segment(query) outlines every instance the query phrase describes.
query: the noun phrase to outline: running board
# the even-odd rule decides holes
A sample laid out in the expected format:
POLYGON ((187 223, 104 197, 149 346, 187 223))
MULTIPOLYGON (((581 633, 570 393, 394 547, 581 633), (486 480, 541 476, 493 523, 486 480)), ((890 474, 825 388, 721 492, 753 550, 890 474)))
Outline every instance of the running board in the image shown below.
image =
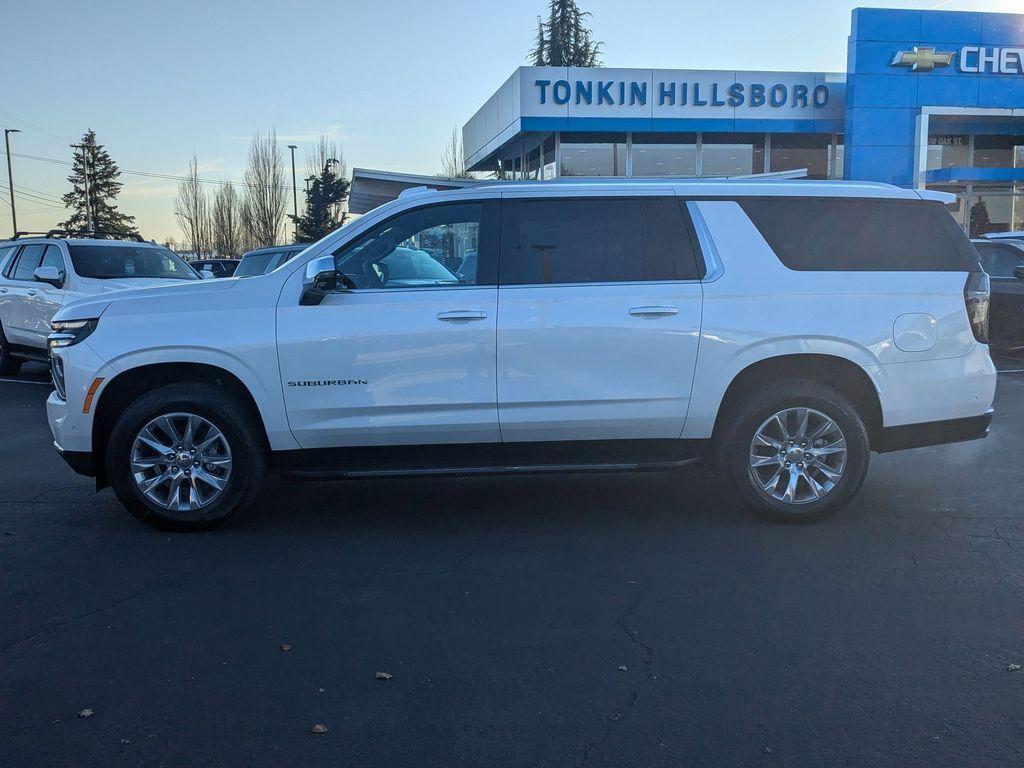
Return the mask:
POLYGON ((692 457, 680 460, 647 462, 579 463, 559 464, 410 468, 383 469, 319 470, 287 469, 282 471, 282 475, 291 479, 316 481, 387 478, 446 477, 493 475, 579 473, 604 472, 663 471, 675 469, 700 462, 702 457, 692 457))

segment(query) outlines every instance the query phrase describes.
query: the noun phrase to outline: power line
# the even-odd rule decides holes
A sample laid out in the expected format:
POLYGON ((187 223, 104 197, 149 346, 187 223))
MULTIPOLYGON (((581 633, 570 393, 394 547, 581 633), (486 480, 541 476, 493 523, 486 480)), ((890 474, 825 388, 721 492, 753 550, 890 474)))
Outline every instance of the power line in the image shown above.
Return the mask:
POLYGON ((49 138, 63 142, 69 142, 73 140, 59 134, 55 133, 35 124, 20 118, 4 110, 0 110, 0 115, 3 115, 27 127, 34 132, 39 133, 49 138))
MULTIPOLYGON (((119 169, 120 173, 124 174, 165 180, 182 181, 190 180, 190 177, 170 174, 123 169, 119 169)), ((199 183, 220 185, 227 184, 239 188, 264 189, 263 185, 257 185, 228 180, 200 179, 199 183)), ((68 166, 72 166, 73 162, 58 159, 12 152, 10 156, 68 166)), ((290 184, 284 184, 271 187, 289 192, 292 188, 290 184)), ((0 150, 0 155, 6 154, 0 150)))

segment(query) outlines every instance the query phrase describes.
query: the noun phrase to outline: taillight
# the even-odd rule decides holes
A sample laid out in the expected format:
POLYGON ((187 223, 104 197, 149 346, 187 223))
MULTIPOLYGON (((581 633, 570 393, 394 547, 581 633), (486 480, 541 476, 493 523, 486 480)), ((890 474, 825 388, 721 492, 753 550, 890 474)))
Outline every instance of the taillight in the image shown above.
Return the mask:
POLYGON ((989 339, 990 287, 990 282, 988 274, 984 272, 970 272, 964 290, 964 296, 967 313, 975 337, 979 342, 987 344, 989 339))

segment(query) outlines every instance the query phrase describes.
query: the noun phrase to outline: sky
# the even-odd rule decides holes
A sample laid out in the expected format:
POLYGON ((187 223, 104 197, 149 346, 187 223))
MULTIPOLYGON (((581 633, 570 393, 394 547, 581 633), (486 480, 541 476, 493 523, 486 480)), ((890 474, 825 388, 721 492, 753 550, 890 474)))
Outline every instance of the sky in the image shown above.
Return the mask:
MULTIPOLYGON (((241 181, 252 134, 275 130, 282 145, 296 143, 300 188, 306 151, 321 133, 341 145, 347 166, 429 174, 438 173, 445 144, 518 66, 525 65, 546 0, 392 0, 282 2, 221 0, 110 0, 98 3, 36 1, 6 4, 4 46, 4 74, 0 84, 0 128, 22 129, 11 137, 19 229, 46 230, 67 217, 58 200, 69 188, 70 144, 91 127, 122 170, 181 176, 195 152, 202 179, 241 181)), ((844 71, 851 9, 858 5, 942 10, 1024 12, 1024 0, 907 0, 852 3, 830 0, 579 0, 603 49, 605 66, 698 69, 844 71)), ((145 238, 182 238, 173 214, 177 181, 125 173, 118 205, 135 218, 145 238)), ((0 173, 0 238, 12 232, 6 175, 0 173)))

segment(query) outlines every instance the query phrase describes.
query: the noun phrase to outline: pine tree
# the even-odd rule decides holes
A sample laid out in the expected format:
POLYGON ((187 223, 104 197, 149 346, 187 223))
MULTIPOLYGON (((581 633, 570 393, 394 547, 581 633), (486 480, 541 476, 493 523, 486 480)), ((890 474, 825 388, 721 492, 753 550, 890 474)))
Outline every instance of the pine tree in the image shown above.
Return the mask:
POLYGON ((81 144, 72 147, 75 151, 72 172, 68 178, 73 190, 61 197, 65 207, 74 212, 67 220, 59 225, 63 229, 74 231, 86 230, 88 226, 88 218, 86 212, 86 162, 88 170, 88 197, 93 231, 123 235, 137 232, 134 217, 121 213, 115 202, 123 185, 118 181, 120 174, 118 167, 103 146, 97 143, 95 132, 90 129, 84 134, 81 144))
POLYGON ((991 221, 986 202, 980 199, 970 208, 970 219, 969 226, 971 238, 978 238, 989 232, 991 228, 991 221))
POLYGON ((584 67, 601 67, 600 50, 603 43, 595 42, 590 31, 586 25, 586 18, 592 14, 581 11, 574 0, 549 0, 549 10, 548 21, 539 25, 536 46, 531 52, 533 66, 584 67))
POLYGON ((336 164, 344 168, 338 160, 330 158, 325 160, 321 172, 315 176, 311 177, 303 215, 297 217, 291 216, 296 226, 296 242, 315 242, 340 226, 344 221, 344 216, 340 214, 341 205, 347 198, 350 184, 343 171, 340 175, 332 169, 336 164))
POLYGON ((535 47, 530 53, 533 66, 545 66, 547 59, 547 43, 545 35, 545 26, 539 14, 537 17, 537 35, 535 47))

